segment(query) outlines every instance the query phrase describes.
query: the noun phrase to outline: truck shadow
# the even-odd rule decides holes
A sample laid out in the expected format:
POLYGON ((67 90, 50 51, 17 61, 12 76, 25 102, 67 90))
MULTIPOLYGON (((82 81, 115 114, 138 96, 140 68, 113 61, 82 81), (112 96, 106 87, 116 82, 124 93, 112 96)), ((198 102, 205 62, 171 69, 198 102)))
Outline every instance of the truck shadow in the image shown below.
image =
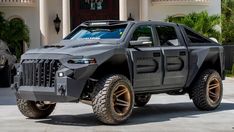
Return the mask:
MULTIPOLYGON (((199 115, 213 113, 219 112, 223 111, 234 110, 234 103, 222 103, 220 107, 216 110, 212 111, 200 111, 196 109, 192 103, 176 103, 172 104, 150 104, 144 107, 140 108, 135 108, 133 111, 132 115, 129 120, 122 124, 121 125, 125 126, 141 124, 150 123, 163 122, 171 120, 175 118, 181 117, 192 118, 198 118, 199 115)), ((58 125, 79 126, 90 127, 104 125, 95 118, 94 114, 89 113, 91 114, 71 115, 57 115, 51 116, 46 119, 42 120, 38 120, 35 122, 39 123, 42 123, 54 125, 58 125)))

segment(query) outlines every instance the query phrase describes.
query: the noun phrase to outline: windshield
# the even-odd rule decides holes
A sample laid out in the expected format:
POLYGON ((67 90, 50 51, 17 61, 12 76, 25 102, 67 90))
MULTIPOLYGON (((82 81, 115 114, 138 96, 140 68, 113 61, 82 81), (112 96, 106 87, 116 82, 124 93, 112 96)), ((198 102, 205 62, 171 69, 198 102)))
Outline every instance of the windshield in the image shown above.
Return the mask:
POLYGON ((118 25, 116 26, 106 26, 100 27, 102 26, 96 27, 80 27, 69 35, 69 37, 65 39, 75 40, 82 39, 120 39, 122 36, 127 26, 128 25, 118 25))

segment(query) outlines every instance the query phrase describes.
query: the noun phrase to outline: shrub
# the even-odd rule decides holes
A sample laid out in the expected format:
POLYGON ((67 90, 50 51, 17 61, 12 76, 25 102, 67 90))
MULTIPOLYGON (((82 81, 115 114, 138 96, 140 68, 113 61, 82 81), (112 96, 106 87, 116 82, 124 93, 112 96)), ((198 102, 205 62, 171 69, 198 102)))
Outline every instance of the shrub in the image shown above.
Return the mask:
POLYGON ((30 40, 29 35, 29 30, 26 24, 25 23, 18 19, 14 19, 10 21, 5 20, 1 11, 0 13, 0 39, 6 42, 8 45, 10 49, 14 49, 15 50, 15 54, 18 59, 19 59, 22 51, 20 43, 21 44, 23 44, 25 41, 28 44, 30 40))
POLYGON ((186 25, 191 28, 207 37, 213 37, 219 40, 221 40, 221 36, 220 31, 219 32, 216 28, 216 26, 220 25, 220 20, 221 22, 220 16, 216 15, 211 15, 210 17, 207 11, 202 11, 204 12, 196 13, 194 12, 182 17, 178 17, 170 16, 164 21, 171 22, 173 22, 182 24, 186 25))

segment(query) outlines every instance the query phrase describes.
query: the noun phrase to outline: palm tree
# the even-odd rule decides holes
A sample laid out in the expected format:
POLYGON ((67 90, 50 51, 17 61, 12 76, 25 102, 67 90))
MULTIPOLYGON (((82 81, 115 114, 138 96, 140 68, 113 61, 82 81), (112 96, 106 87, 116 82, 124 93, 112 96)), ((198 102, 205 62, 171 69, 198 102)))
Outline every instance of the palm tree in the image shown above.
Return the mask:
POLYGON ((169 16, 165 21, 178 23, 186 25, 191 28, 200 33, 208 37, 212 37, 216 38, 220 40, 220 31, 216 31, 218 30, 214 28, 218 25, 220 25, 221 20, 219 15, 213 15, 209 16, 208 12, 205 11, 198 13, 191 13, 185 16, 181 17, 177 17, 169 16))
POLYGON ((234 1, 232 0, 222 0, 222 13, 228 22, 229 20, 230 22, 230 20, 233 15, 234 1))
POLYGON ((234 42, 234 15, 233 16, 234 12, 234 1, 232 0, 222 0, 222 40, 224 44, 234 44, 233 42, 234 42))

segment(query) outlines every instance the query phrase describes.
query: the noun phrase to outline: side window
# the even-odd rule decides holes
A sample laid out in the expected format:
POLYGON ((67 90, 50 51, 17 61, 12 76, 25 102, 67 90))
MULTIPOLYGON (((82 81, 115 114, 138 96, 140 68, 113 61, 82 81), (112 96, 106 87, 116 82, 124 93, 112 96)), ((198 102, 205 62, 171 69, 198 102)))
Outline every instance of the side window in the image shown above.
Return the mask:
POLYGON ((174 27, 170 26, 157 26, 156 28, 159 38, 161 46, 178 46, 180 45, 176 31, 174 27))
POLYGON ((139 26, 134 32, 131 40, 133 41, 137 41, 138 40, 142 37, 149 37, 150 39, 151 42, 152 40, 152 44, 149 46, 152 47, 154 46, 153 41, 153 36, 152 38, 153 35, 151 26, 139 26))
POLYGON ((185 32, 187 35, 188 39, 190 42, 191 43, 195 44, 193 43, 200 43, 198 44, 203 43, 211 43, 211 41, 210 41, 205 38, 201 36, 186 28, 184 28, 185 32))

